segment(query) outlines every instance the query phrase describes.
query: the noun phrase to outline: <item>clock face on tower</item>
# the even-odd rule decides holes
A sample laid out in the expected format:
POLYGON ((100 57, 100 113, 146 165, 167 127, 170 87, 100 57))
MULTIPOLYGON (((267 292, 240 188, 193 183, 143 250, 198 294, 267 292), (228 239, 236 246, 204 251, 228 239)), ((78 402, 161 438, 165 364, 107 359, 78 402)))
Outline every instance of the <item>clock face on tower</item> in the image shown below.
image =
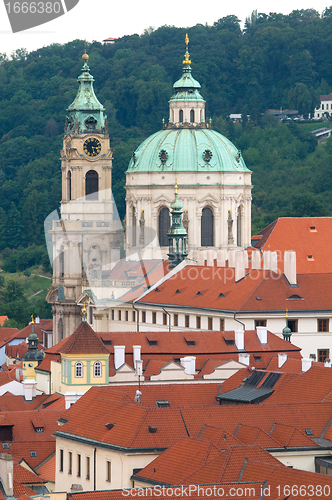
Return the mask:
POLYGON ((101 144, 97 139, 92 137, 92 138, 87 139, 84 143, 83 149, 86 155, 92 157, 96 156, 100 153, 101 149, 101 144))

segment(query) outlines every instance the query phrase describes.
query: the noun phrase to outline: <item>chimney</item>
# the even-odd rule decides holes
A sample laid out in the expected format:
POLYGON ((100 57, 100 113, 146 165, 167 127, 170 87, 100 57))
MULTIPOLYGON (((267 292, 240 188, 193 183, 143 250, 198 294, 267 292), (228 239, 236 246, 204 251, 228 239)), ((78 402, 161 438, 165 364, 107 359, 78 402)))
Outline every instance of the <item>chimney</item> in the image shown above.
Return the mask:
POLYGON ((115 370, 116 370, 122 366, 125 362, 125 346, 114 346, 114 366, 115 370))
POLYGON ((324 367, 331 368, 331 360, 327 358, 326 358, 324 362, 324 367))
POLYGON ((290 284, 291 285, 295 285, 297 284, 296 273, 296 252, 294 251, 285 251, 284 254, 284 274, 290 284))
POLYGON ((37 316, 35 319, 35 324, 40 324, 40 318, 37 316))
POLYGON ((220 267, 225 267, 225 262, 227 258, 227 255, 225 255, 226 251, 221 249, 218 249, 217 252, 217 266, 220 267))
POLYGON ((194 249, 192 255, 193 260, 197 263, 196 264, 198 263, 199 259, 199 251, 196 249, 194 249))
POLYGON ((312 363, 312 359, 306 358, 302 358, 302 372, 304 372, 308 371, 311 367, 312 363))
POLYGON ((235 330, 235 344, 237 349, 240 350, 244 350, 244 330, 235 330))
POLYGON ((24 391, 24 395, 25 401, 32 401, 36 396, 36 388, 37 382, 33 379, 26 379, 23 381, 24 391))
POLYGON ((267 250, 263 252, 264 266, 264 270, 270 270, 271 266, 271 251, 267 250))
POLYGON ((80 484, 75 483, 71 485, 70 490, 71 493, 81 491, 83 491, 83 486, 80 484))
POLYGON ((76 392, 66 392, 65 395, 65 408, 66 410, 70 408, 78 399, 86 393, 83 391, 78 391, 76 392))
POLYGON ((207 266, 212 267, 214 264, 214 255, 215 253, 213 249, 208 249, 207 252, 207 266))
POLYGON ((0 456, 0 475, 3 488, 5 492, 6 497, 13 497, 13 462, 12 455, 3 453, 0 456))
POLYGON ((284 364, 287 360, 287 353, 278 353, 278 368, 280 369, 284 364))
POLYGON ((195 370, 195 363, 196 357, 192 356, 187 356, 185 357, 180 359, 181 366, 185 367, 184 368, 185 373, 188 375, 195 375, 196 371, 195 370))
POLYGON ((267 343, 267 327, 261 326, 257 326, 257 335, 261 344, 264 345, 268 344, 267 343))
POLYGON ((228 255, 228 267, 232 267, 231 268, 235 267, 235 258, 236 250, 232 249, 230 249, 228 255))
POLYGON ((245 275, 244 258, 243 251, 236 251, 235 256, 235 282, 236 282, 242 279, 245 275))
POLYGON ((272 272, 278 273, 278 254, 276 251, 272 251, 274 252, 271 252, 270 263, 270 268, 272 272))
POLYGON ((133 347, 133 361, 134 369, 136 369, 136 361, 141 359, 141 347, 140 345, 136 345, 134 346, 133 347))
POLYGON ((259 251, 258 250, 254 250, 252 251, 251 262, 251 268, 254 269, 261 269, 261 256, 259 251))
POLYGON ((239 363, 241 363, 247 366, 251 365, 250 364, 250 354, 248 353, 239 353, 238 355, 238 359, 239 363))

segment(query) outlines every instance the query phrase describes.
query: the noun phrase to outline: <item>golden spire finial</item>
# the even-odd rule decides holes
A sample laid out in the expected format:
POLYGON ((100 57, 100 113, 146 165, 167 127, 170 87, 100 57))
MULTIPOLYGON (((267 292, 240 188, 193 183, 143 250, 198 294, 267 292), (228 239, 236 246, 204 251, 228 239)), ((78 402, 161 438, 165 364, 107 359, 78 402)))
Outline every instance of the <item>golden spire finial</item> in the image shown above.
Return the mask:
POLYGON ((186 52, 184 57, 186 58, 183 60, 183 64, 186 65, 190 65, 191 63, 190 59, 189 58, 190 56, 188 50, 189 38, 187 32, 186 35, 185 39, 186 47, 186 52))
POLYGON ((177 182, 177 178, 175 178, 175 194, 177 194, 178 188, 177 182))
POLYGON ((288 310, 286 307, 286 313, 285 318, 288 319, 288 310))
POLYGON ((31 316, 31 324, 34 325, 35 321, 34 320, 33 313, 31 316))
POLYGON ((85 306, 85 302, 84 300, 83 310, 82 308, 83 317, 83 321, 86 321, 86 313, 87 311, 85 306))
POLYGON ((83 53, 82 58, 85 62, 86 61, 90 58, 89 57, 86 53, 86 40, 85 38, 84 45, 84 55, 83 53))

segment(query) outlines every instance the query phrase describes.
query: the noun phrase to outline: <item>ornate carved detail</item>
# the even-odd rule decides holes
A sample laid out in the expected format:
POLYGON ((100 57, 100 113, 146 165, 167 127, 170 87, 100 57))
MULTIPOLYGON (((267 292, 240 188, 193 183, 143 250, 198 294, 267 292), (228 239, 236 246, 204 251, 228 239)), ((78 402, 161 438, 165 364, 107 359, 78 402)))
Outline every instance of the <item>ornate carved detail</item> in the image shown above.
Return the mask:
POLYGON ((231 213, 231 210, 229 210, 228 213, 228 218, 227 222, 228 226, 228 243, 229 245, 233 245, 234 244, 233 227, 233 221, 231 213))

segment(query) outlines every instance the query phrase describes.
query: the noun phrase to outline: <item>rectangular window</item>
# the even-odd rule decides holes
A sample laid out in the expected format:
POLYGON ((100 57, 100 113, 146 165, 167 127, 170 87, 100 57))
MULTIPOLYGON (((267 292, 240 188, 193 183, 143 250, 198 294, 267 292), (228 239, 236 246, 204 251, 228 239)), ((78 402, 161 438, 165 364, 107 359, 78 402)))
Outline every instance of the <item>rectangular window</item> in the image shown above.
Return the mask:
POLYGON ((163 313, 163 325, 167 325, 167 314, 165 313, 163 313))
POLYGON ((60 458, 59 471, 62 472, 63 472, 64 458, 64 450, 62 449, 60 449, 60 458))
POLYGON ((298 332, 298 322, 297 318, 296 320, 289 320, 288 318, 288 327, 290 328, 291 332, 298 332))
POLYGON ((189 328, 190 321, 190 317, 191 316, 187 315, 185 317, 185 327, 188 328, 189 328))
POLYGON ((200 316, 196 316, 196 327, 197 329, 201 329, 201 318, 200 316))
POLYGON ((146 311, 142 311, 142 323, 146 323, 146 311))
POLYGON ((128 323, 129 319, 129 313, 127 309, 125 312, 125 321, 127 321, 128 323))
POLYGON ((318 326, 318 332, 328 332, 329 330, 329 320, 327 319, 319 319, 317 320, 318 326))
POLYGON ((81 477, 81 455, 79 454, 77 454, 77 477, 81 477))
POLYGON ((106 464, 106 480, 107 482, 111 482, 111 461, 107 461, 106 464))
POLYGON ((220 331, 224 331, 225 330, 224 319, 222 318, 220 318, 220 331))
POLYGON ((136 311, 133 311, 132 317, 132 321, 135 322, 136 320, 136 311))
POLYGON ((178 326, 178 314, 174 314, 174 326, 178 326))
POLYGON ((155 324, 156 324, 156 312, 152 312, 152 323, 155 324))
POLYGON ((322 110, 324 110, 324 104, 322 104, 322 110))
POLYGON ((267 321, 262 319, 258 319, 260 320, 255 320, 255 329, 260 326, 266 327, 267 325, 267 321))
POLYGON ((72 474, 72 452, 69 452, 68 457, 68 474, 72 474))
POLYGON ((90 480, 90 458, 88 455, 86 458, 86 479, 89 480, 90 480))
POLYGON ((114 321, 114 309, 112 309, 111 312, 111 320, 114 321))
POLYGON ((119 310, 118 313, 118 320, 121 321, 121 310, 119 310))
POLYGON ((330 359, 329 350, 330 349, 320 349, 317 351, 318 355, 318 362, 323 362, 327 359, 330 359))
POLYGON ((90 323, 92 326, 93 322, 93 307, 90 306, 89 309, 90 323))
POLYGON ((213 330, 213 319, 212 317, 208 317, 208 330, 213 330))

